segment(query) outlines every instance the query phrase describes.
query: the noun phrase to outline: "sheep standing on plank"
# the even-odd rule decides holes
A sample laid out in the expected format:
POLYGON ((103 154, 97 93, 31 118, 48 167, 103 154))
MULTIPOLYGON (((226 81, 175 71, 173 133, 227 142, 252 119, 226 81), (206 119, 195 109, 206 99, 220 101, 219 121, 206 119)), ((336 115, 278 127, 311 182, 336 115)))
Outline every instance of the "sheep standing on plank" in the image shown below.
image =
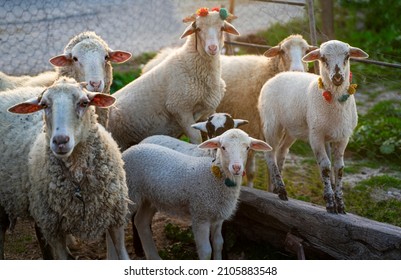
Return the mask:
POLYGON ((112 105, 114 101, 113 96, 97 93, 91 93, 83 89, 81 85, 69 78, 61 78, 48 88, 19 88, 12 94, 1 94, 2 103, 0 113, 1 121, 1 161, 0 204, 9 217, 33 217, 45 239, 52 249, 55 259, 66 259, 71 257, 66 246, 66 235, 71 234, 82 239, 97 239, 107 232, 114 244, 108 244, 108 248, 113 247, 119 259, 129 259, 124 243, 124 229, 128 212, 128 192, 121 154, 116 143, 105 129, 97 123, 94 106, 105 107, 112 105), (9 112, 28 115, 18 116, 5 112, 12 105, 9 112), (39 114, 29 114, 44 110, 44 117, 39 114), (39 97, 31 98, 33 90, 39 97), (19 158, 26 158, 23 163, 19 158), (18 164, 14 163, 18 158, 18 164))
POLYGON ((230 129, 221 135, 203 142, 199 147, 205 149, 217 149, 215 161, 209 157, 195 157, 186 155, 168 148, 152 144, 142 144, 136 145, 123 152, 123 157, 126 172, 130 198, 136 203, 136 211, 134 222, 139 234, 147 259, 160 259, 152 237, 151 226, 152 218, 157 211, 162 211, 180 217, 190 217, 194 234, 199 259, 211 259, 213 250, 213 259, 222 259, 221 253, 224 242, 221 233, 223 221, 229 218, 235 212, 248 151, 250 149, 262 151, 268 151, 272 148, 263 141, 251 138, 244 132, 238 129, 230 129))
MULTIPOLYGON (((50 59, 50 63, 55 66, 59 77, 64 76, 73 78, 79 82, 86 82, 89 91, 98 92, 109 93, 113 78, 111 62, 116 63, 122 63, 131 58, 131 53, 119 50, 113 51, 103 39, 94 32, 88 31, 74 36, 69 42, 65 48, 63 54, 54 57, 50 59)), ((99 116, 99 123, 106 127, 108 120, 108 108, 96 108, 96 112, 99 116)))
MULTIPOLYGON (((308 44, 300 35, 291 35, 281 41, 278 45, 271 48, 262 55, 221 56, 222 77, 226 84, 226 92, 216 110, 218 112, 226 112, 230 114, 235 118, 242 118, 248 120, 251 125, 241 128, 251 136, 261 140, 263 136, 259 114, 255 114, 261 89, 265 82, 277 74, 284 71, 298 71, 302 72, 307 71, 307 64, 302 61, 302 57, 307 53, 317 48, 308 44)), ((142 73, 145 73, 161 62, 174 52, 174 49, 168 48, 163 50, 142 69, 142 73)), ((255 174, 255 161, 254 152, 250 151, 246 169, 247 179, 247 185, 252 188, 255 174)))
POLYGON ((220 60, 220 51, 224 44, 223 32, 239 35, 236 29, 226 21, 229 17, 225 9, 209 11, 203 7, 196 15, 185 18, 184 22, 191 22, 180 38, 188 37, 186 43, 156 67, 129 84, 114 94, 117 103, 110 109, 108 129, 123 150, 141 141, 148 136, 161 134, 178 137, 183 133, 187 135, 192 143, 201 143, 201 134, 190 126, 202 118, 206 118, 214 112, 224 94, 225 82, 221 79, 220 60))
POLYGON ((342 189, 342 180, 344 164, 343 158, 345 149, 357 123, 357 111, 354 97, 355 85, 350 84, 350 58, 368 58, 367 54, 359 48, 352 47, 342 41, 332 40, 322 44, 319 49, 310 52, 302 59, 306 62, 319 60, 319 65, 321 76, 309 73, 301 73, 287 72, 279 74, 267 82, 262 88, 258 106, 265 139, 273 146, 273 152, 266 153, 266 159, 271 176, 272 183, 280 198, 286 200, 287 195, 281 175, 285 158, 291 145, 298 139, 309 141, 319 166, 324 187, 324 196, 327 211, 331 213, 345 213, 342 189), (335 186, 332 187, 330 178, 331 170, 330 156, 326 151, 325 147, 326 143, 331 143, 333 151, 335 186))

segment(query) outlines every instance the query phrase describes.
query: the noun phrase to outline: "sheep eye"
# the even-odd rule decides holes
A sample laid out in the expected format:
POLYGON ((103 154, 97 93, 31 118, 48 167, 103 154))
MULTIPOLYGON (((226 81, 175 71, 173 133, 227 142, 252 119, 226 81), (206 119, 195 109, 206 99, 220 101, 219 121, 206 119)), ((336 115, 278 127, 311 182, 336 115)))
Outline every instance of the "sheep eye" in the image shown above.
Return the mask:
POLYGON ((110 60, 109 59, 109 55, 106 55, 105 58, 106 61, 110 60))
POLYGON ((73 59, 74 61, 78 61, 78 58, 74 56, 73 59))
POLYGON ((89 103, 89 101, 85 100, 86 101, 81 101, 79 104, 79 106, 84 108, 88 107, 89 103))
POLYGON ((47 109, 49 106, 47 104, 43 103, 44 104, 40 104, 43 109, 47 109))
POLYGON ((222 145, 222 150, 226 150, 227 149, 223 146, 222 145))
POLYGON ((251 148, 248 146, 247 149, 247 151, 251 148))

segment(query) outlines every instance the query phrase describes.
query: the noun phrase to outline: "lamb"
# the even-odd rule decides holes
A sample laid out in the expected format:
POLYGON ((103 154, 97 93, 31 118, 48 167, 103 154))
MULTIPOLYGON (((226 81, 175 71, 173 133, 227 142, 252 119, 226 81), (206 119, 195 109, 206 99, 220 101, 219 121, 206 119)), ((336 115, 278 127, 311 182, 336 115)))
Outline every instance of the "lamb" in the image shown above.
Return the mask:
POLYGON ((57 73, 54 71, 47 71, 35 76, 30 76, 26 75, 22 76, 14 76, 8 75, 0 71, 0 91, 6 91, 4 90, 14 89, 18 87, 35 86, 50 86, 57 78, 57 73))
POLYGON ((221 135, 204 142, 198 146, 203 149, 218 149, 215 160, 209 157, 195 157, 186 155, 168 148, 152 144, 143 144, 135 145, 123 152, 130 199, 136 203, 134 223, 137 228, 147 259, 161 259, 152 238, 151 227, 152 218, 157 210, 181 217, 190 217, 195 238, 199 259, 211 259, 213 246, 213 259, 222 259, 221 253, 224 242, 221 233, 223 221, 229 218, 235 212, 240 190, 241 182, 247 155, 249 149, 267 151, 271 149, 268 144, 260 140, 253 139, 240 129, 230 129, 221 135))
MULTIPOLYGON (((132 55, 128 52, 119 50, 113 51, 103 39, 93 31, 87 31, 79 34, 70 39, 64 50, 63 54, 52 57, 49 61, 55 67, 59 77, 64 76, 73 78, 79 82, 86 82, 89 91, 106 93, 110 93, 110 89, 112 82, 112 67, 111 62, 118 63, 126 62, 132 55)), ((96 108, 96 112, 99 116, 99 123, 106 127, 108 120, 108 108, 96 108)))
MULTIPOLYGON (((221 55, 222 77, 226 84, 226 92, 216 110, 218 112, 225 112, 229 113, 236 118, 243 118, 249 121, 252 125, 242 127, 252 137, 259 139, 263 138, 259 114, 255 114, 257 111, 257 105, 260 91, 265 82, 277 74, 284 71, 298 71, 302 72, 307 71, 307 64, 302 62, 302 57, 307 53, 318 48, 308 44, 301 35, 290 35, 277 45, 266 51, 263 56, 257 55, 225 56, 221 55)), ((253 187, 253 182, 255 174, 255 160, 254 153, 250 151, 246 169, 248 187, 253 187)), ((172 53, 172 49, 164 49, 141 70, 144 74, 172 53)))
MULTIPOLYGON (((0 206, 11 221, 17 218, 33 218, 51 249, 54 258, 61 259, 72 258, 66 246, 66 235, 70 234, 85 240, 98 238, 106 232, 108 236, 108 246, 118 255, 107 254, 110 258, 129 259, 124 243, 124 228, 128 215, 128 192, 121 154, 117 145, 105 128, 97 123, 95 111, 92 106, 105 107, 114 104, 114 98, 110 95, 88 92, 72 78, 61 77, 50 88, 18 88, 11 94, 5 92, 0 94, 1 102, 0 119, 1 140, 0 199, 0 206), (18 116, 5 112, 9 106, 8 112, 29 115, 18 116), (43 109, 44 117, 39 114, 31 114, 43 109), (33 93, 37 97, 31 98, 33 93)), ((0 232, 1 236, 0 240, 4 240, 4 232, 0 232)), ((4 244, 0 244, 0 252, 4 252, 3 248, 4 244)))
POLYGON ((220 62, 220 51, 224 43, 222 33, 223 32, 239 35, 238 31, 230 24, 224 20, 229 18, 225 9, 209 11, 205 8, 199 10, 197 15, 185 18, 183 22, 191 22, 180 38, 187 38, 186 43, 156 67, 115 93, 116 105, 110 109, 108 129, 116 140, 122 150, 138 143, 148 136, 161 134, 177 137, 185 133, 192 143, 201 143, 201 138, 200 132, 192 129, 191 125, 200 119, 205 118, 214 112, 224 94, 225 82, 221 79, 220 62))
POLYGON ((357 113, 354 96, 356 85, 350 84, 350 58, 365 58, 369 57, 364 51, 337 40, 332 40, 322 44, 319 49, 312 51, 303 57, 303 61, 308 62, 319 60, 319 67, 321 76, 309 73, 298 73, 290 72, 280 73, 265 83, 261 91, 258 106, 265 139, 273 146, 273 152, 266 153, 265 158, 269 168, 274 189, 281 199, 286 200, 287 195, 281 175, 285 158, 292 144, 298 139, 309 141, 319 166, 324 189, 324 198, 326 202, 326 208, 329 213, 338 213, 345 214, 345 206, 343 201, 342 180, 344 165, 343 157, 345 149, 357 123, 357 113), (330 176, 332 170, 329 153, 324 149, 327 143, 331 144, 333 150, 334 170, 334 184, 333 189, 330 176))
MULTIPOLYGON (((200 130, 208 134, 209 139, 220 135, 229 129, 236 128, 240 126, 249 123, 245 120, 239 119, 232 119, 231 115, 224 113, 215 113, 210 116, 206 121, 196 123, 191 126, 194 128, 200 130)), ((214 150, 207 150, 198 148, 198 145, 190 143, 165 135, 155 135, 148 137, 141 141, 140 144, 144 143, 161 145, 188 155, 199 157, 203 157, 207 156, 214 157, 215 155, 214 150)))

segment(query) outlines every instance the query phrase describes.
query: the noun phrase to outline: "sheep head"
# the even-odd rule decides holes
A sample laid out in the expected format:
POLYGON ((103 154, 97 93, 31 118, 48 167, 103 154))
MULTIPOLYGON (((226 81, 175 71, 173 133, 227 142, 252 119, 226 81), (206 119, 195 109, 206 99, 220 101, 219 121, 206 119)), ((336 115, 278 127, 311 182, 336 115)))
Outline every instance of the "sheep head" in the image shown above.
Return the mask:
POLYGON ((202 143, 197 147, 204 149, 218 149, 216 158, 219 158, 223 170, 227 176, 234 177, 242 176, 243 175, 249 149, 257 151, 268 151, 272 150, 271 146, 263 141, 249 137, 247 133, 239 129, 234 128, 229 130, 218 136, 202 143))
POLYGON ((96 92, 103 92, 104 89, 110 87, 105 83, 112 83, 107 76, 112 74, 107 68, 111 69, 111 62, 118 63, 122 63, 131 58, 131 53, 119 50, 115 51, 111 50, 103 40, 93 32, 83 32, 72 39, 66 47, 63 54, 53 57, 49 61, 52 65, 65 68, 63 74, 71 76, 80 82, 88 82, 88 90, 96 92))
POLYGON ((85 89, 83 84, 77 83, 74 79, 68 78, 59 78, 52 86, 48 88, 39 96, 16 105, 8 109, 9 112, 19 114, 28 114, 43 110, 46 127, 46 132, 50 149, 56 157, 65 158, 71 155, 77 144, 84 140, 90 128, 91 119, 91 115, 85 113, 89 110, 91 105, 103 108, 111 106, 114 102, 115 98, 109 95, 90 92, 85 89))
POLYGON ((267 57, 279 57, 279 69, 281 72, 286 71, 293 71, 306 72, 308 69, 307 63, 302 61, 302 57, 311 51, 317 49, 317 47, 309 45, 305 39, 300 35, 290 35, 290 36, 281 41, 278 45, 271 48, 263 54, 267 57))
POLYGON ((215 8, 210 11, 206 8, 200 8, 197 13, 185 18, 184 18, 183 22, 193 22, 185 30, 181 37, 183 38, 195 33, 195 35, 199 37, 199 41, 202 46, 204 50, 209 56, 213 56, 219 53, 224 45, 224 39, 223 32, 225 32, 236 35, 239 35, 239 33, 233 25, 227 22, 227 20, 235 18, 236 17, 228 13, 226 9, 222 8, 215 8))
POLYGON ((323 84, 328 87, 337 87, 344 86, 348 88, 349 84, 350 69, 349 58, 367 58, 368 54, 359 48, 353 47, 346 43, 336 40, 332 40, 321 44, 320 48, 310 52, 303 57, 303 61, 308 62, 319 60, 320 75, 322 76, 323 84))

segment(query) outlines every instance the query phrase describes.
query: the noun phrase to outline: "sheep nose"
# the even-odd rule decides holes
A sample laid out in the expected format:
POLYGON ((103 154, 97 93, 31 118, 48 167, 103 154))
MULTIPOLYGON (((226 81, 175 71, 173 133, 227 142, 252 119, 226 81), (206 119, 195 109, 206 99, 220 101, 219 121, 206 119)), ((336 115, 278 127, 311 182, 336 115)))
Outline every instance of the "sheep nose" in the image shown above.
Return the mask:
POLYGON ((93 87, 94 91, 99 91, 99 89, 101 85, 102 82, 101 81, 93 82, 95 81, 90 81, 89 84, 93 87))
POLYGON ((54 144, 60 149, 64 148, 66 144, 70 141, 70 137, 66 135, 58 135, 53 137, 53 144, 54 144))
POLYGON ((217 45, 209 45, 208 47, 209 51, 212 51, 210 52, 215 53, 217 50, 217 45))
POLYGON ((334 85, 338 86, 342 84, 343 80, 343 78, 341 74, 337 73, 333 76, 333 80, 332 78, 334 85))
POLYGON ((239 164, 233 164, 232 167, 233 171, 237 174, 239 173, 241 169, 241 165, 239 164))

